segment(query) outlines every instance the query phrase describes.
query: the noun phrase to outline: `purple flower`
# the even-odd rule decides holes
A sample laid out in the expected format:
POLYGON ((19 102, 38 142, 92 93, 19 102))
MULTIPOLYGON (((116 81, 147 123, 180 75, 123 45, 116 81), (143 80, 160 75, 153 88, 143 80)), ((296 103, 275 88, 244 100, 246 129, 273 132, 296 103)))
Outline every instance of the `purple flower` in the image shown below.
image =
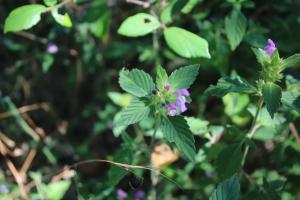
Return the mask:
POLYGON ((166 83, 165 86, 165 88, 167 91, 170 90, 171 85, 169 84, 171 83, 166 83))
POLYGON ((267 45, 265 46, 264 51, 270 56, 272 56, 273 53, 276 49, 275 43, 270 39, 267 40, 267 45))
POLYGON ((3 193, 9 193, 9 189, 8 189, 7 185, 3 184, 0 184, 0 191, 3 193))
POLYGON ((47 52, 51 54, 53 54, 57 53, 59 49, 58 50, 58 46, 52 43, 49 43, 47 47, 47 52))
POLYGON ((186 89, 181 89, 176 91, 175 90, 174 94, 176 97, 176 101, 175 103, 171 103, 167 104, 166 109, 167 109, 167 113, 169 116, 173 116, 178 115, 186 111, 187 111, 186 103, 189 103, 186 98, 186 97, 190 95, 189 91, 186 89))
POLYGON ((117 195, 119 199, 123 199, 121 200, 127 199, 127 195, 128 196, 126 192, 124 190, 120 189, 117 190, 117 195))
POLYGON ((138 190, 134 191, 133 197, 134 195, 134 200, 141 200, 145 199, 146 195, 144 191, 142 190, 138 190))

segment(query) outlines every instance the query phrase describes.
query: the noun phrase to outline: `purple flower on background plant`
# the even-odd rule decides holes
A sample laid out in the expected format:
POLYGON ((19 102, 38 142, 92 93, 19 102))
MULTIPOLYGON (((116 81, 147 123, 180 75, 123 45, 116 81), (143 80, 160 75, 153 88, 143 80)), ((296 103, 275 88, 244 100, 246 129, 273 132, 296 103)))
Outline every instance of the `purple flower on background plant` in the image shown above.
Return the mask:
POLYGON ((174 94, 176 97, 176 101, 175 103, 171 103, 167 104, 166 109, 167 109, 167 113, 169 116, 173 116, 178 115, 186 111, 187 111, 186 103, 189 103, 186 98, 188 96, 190 96, 190 94, 188 90, 184 88, 185 89, 181 89, 174 92, 174 94))
POLYGON ((267 40, 267 45, 265 46, 264 51, 270 56, 272 56, 273 53, 276 49, 275 43, 270 39, 267 40))
POLYGON ((145 199, 146 195, 146 193, 142 190, 139 189, 139 190, 134 191, 133 197, 134 195, 134 200, 141 200, 145 199))
POLYGON ((58 46, 52 43, 49 43, 47 47, 47 52, 51 54, 53 54, 57 53, 59 49, 58 50, 58 46))
POLYGON ((117 194, 118 198, 123 200, 128 198, 126 197, 128 196, 126 192, 125 191, 121 189, 117 189, 117 194))
POLYGON ((165 86, 165 88, 167 91, 170 90, 171 85, 169 84, 171 83, 166 83, 165 86))
POLYGON ((8 189, 7 185, 3 184, 0 184, 0 189, 1 193, 9 193, 9 189, 8 189))

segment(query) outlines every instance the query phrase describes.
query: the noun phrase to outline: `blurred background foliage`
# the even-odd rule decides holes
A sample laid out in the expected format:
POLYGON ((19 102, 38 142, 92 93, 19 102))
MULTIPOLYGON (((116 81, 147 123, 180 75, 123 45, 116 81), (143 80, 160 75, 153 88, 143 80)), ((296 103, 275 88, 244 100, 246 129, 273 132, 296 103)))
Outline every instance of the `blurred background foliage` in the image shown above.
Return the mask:
MULTIPOLYGON (((259 67, 250 47, 264 47, 268 38, 273 38, 282 57, 286 57, 300 51, 299 33, 300 29, 300 0, 268 0, 264 1, 236 0, 200 0, 196 1, 178 0, 167 0, 155 1, 150 7, 159 15, 163 13, 165 22, 183 28, 203 37, 208 41, 211 59, 203 58, 186 59, 177 55, 166 44, 160 31, 143 37, 130 38, 119 35, 117 30, 124 19, 139 12, 150 12, 148 8, 121 0, 80 0, 66 5, 58 11, 69 14, 73 24, 71 28, 62 27, 53 20, 48 13, 42 15, 42 21, 29 30, 4 34, 3 29, 4 22, 10 11, 19 6, 30 3, 43 3, 37 0, 23 1, 0 0, 0 56, 1 60, 0 75, 0 122, 1 146, 12 151, 1 156, 0 185, 0 196, 4 199, 18 199, 23 186, 31 199, 75 199, 118 199, 118 189, 126 190, 129 199, 136 199, 136 191, 144 191, 147 197, 152 191, 149 171, 137 170, 133 173, 104 163, 88 163, 65 171, 59 177, 55 176, 66 166, 86 159, 107 159, 124 163, 146 165, 144 147, 140 134, 144 135, 146 142, 150 141, 153 119, 145 120, 138 125, 123 131, 121 127, 114 127, 114 117, 131 100, 131 96, 122 94, 118 82, 118 73, 123 67, 132 68, 139 68, 154 74, 157 65, 162 65, 169 72, 178 67, 195 63, 201 63, 200 74, 191 90, 193 102, 189 106, 188 116, 195 116, 189 122, 195 136, 198 155, 195 163, 188 163, 182 159, 162 169, 163 173, 176 182, 184 189, 160 176, 156 191, 158 199, 207 199, 220 180, 215 165, 218 154, 235 135, 243 133, 250 126, 252 100, 248 95, 230 94, 220 99, 212 97, 206 99, 202 93, 210 84, 214 84, 222 76, 236 74, 241 75, 251 82, 257 79, 259 67), (233 52, 226 37, 225 20, 233 8, 240 8, 247 20, 247 30, 241 43, 233 52), (23 182, 16 183, 13 166, 20 170, 16 177, 22 177, 23 182), (183 10, 184 5, 191 2, 195 5, 183 10), (22 113, 14 112, 16 108, 22 113)), ((255 188, 264 187, 269 199, 276 199, 293 200, 300 199, 300 165, 299 161, 300 145, 296 130, 300 128, 297 113, 281 112, 272 121, 265 110, 259 120, 262 125, 255 136, 256 144, 249 155, 241 183, 241 199, 252 199, 255 188)), ((290 76, 281 85, 285 87, 293 87, 300 91, 300 72, 298 66, 284 72, 290 76)))

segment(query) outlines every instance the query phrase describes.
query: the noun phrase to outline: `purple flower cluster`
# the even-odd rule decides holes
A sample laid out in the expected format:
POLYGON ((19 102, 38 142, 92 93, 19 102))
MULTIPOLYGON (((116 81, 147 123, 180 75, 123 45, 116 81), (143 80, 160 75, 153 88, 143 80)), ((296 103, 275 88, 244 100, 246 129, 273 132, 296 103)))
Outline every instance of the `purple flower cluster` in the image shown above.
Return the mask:
MULTIPOLYGON (((190 96, 190 94, 188 90, 184 88, 185 89, 176 90, 174 93, 174 94, 176 97, 176 102, 174 103, 170 103, 166 105, 167 113, 170 116, 180 115, 182 113, 186 111, 187 111, 186 103, 190 103, 189 102, 187 99, 188 96, 190 96)), ((167 90, 169 90, 171 86, 169 83, 166 83, 165 88, 167 90)))
POLYGON ((47 47, 47 51, 48 53, 53 54, 57 53, 59 50, 58 46, 57 45, 53 43, 49 43, 47 47))
MULTIPOLYGON (((143 190, 139 189, 137 190, 135 190, 133 194, 133 199, 136 200, 144 200, 146 196, 146 194, 143 190)), ((117 197, 122 200, 124 200, 128 198, 128 194, 123 190, 121 189, 117 189, 117 197)))
POLYGON ((272 56, 273 53, 276 49, 275 43, 270 39, 267 40, 267 45, 265 46, 264 51, 270 56, 272 56))
POLYGON ((8 189, 7 185, 3 184, 0 184, 0 192, 3 193, 9 193, 9 189, 8 189))

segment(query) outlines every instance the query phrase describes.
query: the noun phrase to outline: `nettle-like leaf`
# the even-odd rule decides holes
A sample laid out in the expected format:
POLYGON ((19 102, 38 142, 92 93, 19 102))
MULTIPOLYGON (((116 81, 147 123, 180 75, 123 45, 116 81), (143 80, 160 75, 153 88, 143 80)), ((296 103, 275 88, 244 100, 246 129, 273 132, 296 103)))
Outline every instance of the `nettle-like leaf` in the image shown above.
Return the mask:
POLYGON ((291 108, 298 111, 300 114, 300 92, 292 91, 286 91, 282 93, 282 103, 290 108, 291 108))
POLYGON ((183 116, 177 116, 173 117, 166 117, 162 119, 162 132, 164 133, 164 137, 168 140, 166 141, 173 142, 175 143, 179 150, 188 160, 193 161, 195 158, 196 153, 195 152, 195 143, 194 139, 193 134, 190 130, 188 125, 186 121, 183 116))
POLYGON ((159 90, 163 90, 165 85, 168 81, 168 77, 167 73, 165 69, 159 66, 157 70, 156 77, 156 86, 159 90))
POLYGON ((149 107, 143 100, 137 99, 133 99, 125 109, 121 112, 120 117, 116 123, 118 125, 129 125, 134 124, 142 120, 148 116, 150 112, 150 108, 149 107))
POLYGON ((273 83, 267 83, 263 85, 262 92, 264 100, 266 104, 267 109, 272 119, 274 116, 281 103, 281 100, 282 94, 280 86, 277 85, 273 83))
POLYGON ((118 30, 118 33, 125 36, 132 37, 144 36, 144 35, 148 34, 157 29, 160 27, 160 22, 153 16, 149 14, 145 13, 139 13, 129 17, 124 21, 123 22, 118 30))
POLYGON ((209 51, 208 46, 208 42, 204 39, 197 35, 184 29, 176 27, 171 27, 164 29, 164 37, 168 46, 175 52, 179 55, 183 57, 190 58, 202 57, 209 58, 211 57, 209 51))
POLYGON ((47 199, 52 200, 58 200, 62 199, 64 195, 67 191, 69 188, 71 184, 71 181, 69 180, 63 180, 59 181, 50 183, 44 188, 45 190, 47 199))
POLYGON ((67 13, 63 14, 65 15, 59 14, 57 9, 55 9, 51 11, 51 13, 56 22, 61 25, 68 28, 72 27, 72 22, 68 14, 67 13))
POLYGON ((242 158, 243 157, 242 150, 242 142, 234 144, 232 144, 226 147, 222 150, 218 156, 216 166, 217 164, 217 172, 219 176, 222 180, 226 179, 230 177, 240 170, 241 166, 242 158))
POLYGON ((120 71, 119 78, 119 83, 122 89, 127 92, 137 97, 143 97, 149 95, 151 92, 155 87, 151 76, 143 71, 141 70, 136 69, 132 69, 131 71, 124 69, 120 71))
POLYGON ((218 186, 213 192, 209 200, 238 200, 239 193, 240 191, 240 187, 238 179, 239 178, 235 175, 233 176, 219 184, 218 186))
POLYGON ((292 67, 300 63, 300 54, 297 54, 293 55, 283 60, 283 67, 286 68, 292 67))
POLYGON ((41 14, 46 10, 46 6, 39 4, 35 4, 31 5, 25 5, 17 8, 12 11, 6 19, 5 21, 4 28, 4 33, 10 32, 14 32, 28 29, 35 25, 39 22, 41 18, 41 14))
POLYGON ((259 63, 263 66, 264 66, 271 63, 271 58, 263 49, 257 48, 252 48, 252 50, 254 53, 258 62, 259 63))
POLYGON ((206 89, 205 94, 207 95, 211 95, 219 97, 221 97, 227 94, 232 92, 235 93, 242 93, 251 94, 256 93, 256 90, 254 86, 253 86, 244 79, 238 76, 234 78, 228 77, 220 78, 217 84, 218 85, 210 85, 209 88, 206 89))
POLYGON ((183 89, 181 88, 186 88, 188 89, 195 80, 197 76, 199 71, 200 65, 190 65, 178 69, 171 73, 170 77, 169 77, 168 81, 171 85, 174 90, 183 89))
POLYGON ((228 38, 231 49, 231 50, 235 50, 242 40, 245 34, 247 25, 247 20, 245 16, 238 10, 233 10, 230 15, 231 16, 227 16, 225 20, 225 29, 227 37, 228 38))

